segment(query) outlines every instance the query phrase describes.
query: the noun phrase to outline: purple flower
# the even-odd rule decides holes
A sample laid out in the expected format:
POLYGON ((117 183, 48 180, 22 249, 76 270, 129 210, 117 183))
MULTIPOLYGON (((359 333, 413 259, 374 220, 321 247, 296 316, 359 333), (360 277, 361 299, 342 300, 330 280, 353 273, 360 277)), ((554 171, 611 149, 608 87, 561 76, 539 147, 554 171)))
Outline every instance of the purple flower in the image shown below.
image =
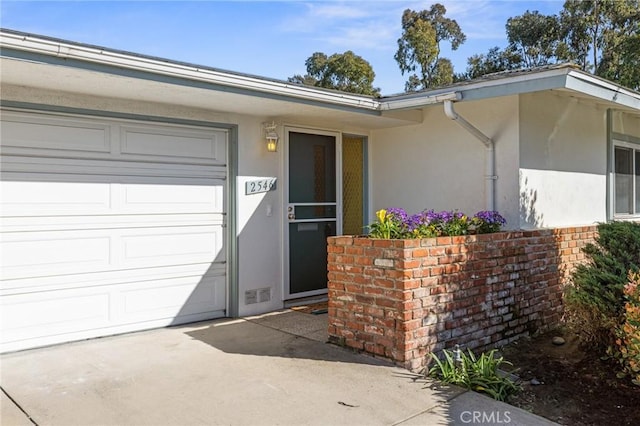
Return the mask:
POLYGON ((412 232, 418 228, 421 224, 423 220, 421 214, 414 214, 409 217, 406 221, 407 228, 409 232, 412 232))
POLYGON ((393 218, 391 219, 401 223, 405 223, 407 221, 408 217, 408 216, 405 210, 401 208, 388 208, 387 210, 387 214, 393 218))
POLYGON ((481 211, 476 213, 474 217, 488 224, 495 225, 502 225, 506 224, 506 220, 496 211, 481 211))
POLYGON ((429 209, 431 210, 426 210, 421 213, 421 221, 426 224, 432 223, 433 222, 437 222, 441 220, 439 214, 434 211, 435 210, 429 209))
POLYGON ((424 222, 429 223, 446 223, 451 221, 455 219, 461 219, 465 216, 463 213, 456 211, 441 211, 436 213, 434 210, 426 210, 421 213, 424 222))

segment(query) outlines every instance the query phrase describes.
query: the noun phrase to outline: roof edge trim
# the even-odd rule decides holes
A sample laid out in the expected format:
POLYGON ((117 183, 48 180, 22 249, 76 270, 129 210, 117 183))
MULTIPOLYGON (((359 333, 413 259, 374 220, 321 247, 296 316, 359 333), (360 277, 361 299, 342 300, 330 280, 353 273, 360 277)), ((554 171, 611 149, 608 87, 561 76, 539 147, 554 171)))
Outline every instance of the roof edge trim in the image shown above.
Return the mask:
POLYGON ((383 111, 407 109, 425 106, 440 103, 447 101, 458 101, 462 99, 461 93, 457 91, 451 91, 449 92, 423 96, 397 99, 391 99, 381 102, 380 109, 383 111))
POLYGON ((0 33, 0 45, 4 48, 32 52, 48 56, 72 59, 158 74, 176 76, 220 85, 297 98, 371 110, 380 111, 380 102, 376 99, 358 95, 354 95, 309 87, 244 75, 225 72, 210 68, 178 63, 154 58, 123 53, 97 47, 71 43, 24 34, 2 31, 0 33))
POLYGON ((610 102, 634 109, 640 111, 640 93, 608 81, 599 77, 581 72, 570 72, 566 87, 573 90, 610 102))

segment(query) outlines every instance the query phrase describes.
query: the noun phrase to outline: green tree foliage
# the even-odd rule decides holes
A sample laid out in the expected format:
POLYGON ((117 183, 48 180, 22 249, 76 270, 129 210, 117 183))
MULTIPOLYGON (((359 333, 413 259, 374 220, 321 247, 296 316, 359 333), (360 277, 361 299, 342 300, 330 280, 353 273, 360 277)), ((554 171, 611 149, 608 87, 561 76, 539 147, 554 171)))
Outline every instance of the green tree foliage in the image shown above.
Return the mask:
POLYGON ((452 83, 454 79, 453 68, 450 60, 440 57, 440 42, 449 41, 454 51, 467 39, 456 21, 445 17, 446 9, 441 3, 433 4, 429 9, 418 12, 408 9, 404 11, 402 18, 402 35, 398 40, 398 49, 394 57, 398 64, 402 74, 409 73, 408 80, 405 85, 405 91, 414 91, 452 83))
POLYGON ((568 49, 563 39, 563 31, 560 18, 555 15, 544 15, 536 11, 527 11, 522 15, 516 16, 508 19, 505 28, 509 45, 503 51, 498 47, 494 47, 485 54, 474 55, 468 59, 466 73, 458 77, 462 79, 476 78, 485 74, 508 70, 533 68, 550 64, 567 61, 568 49))
POLYGON ((506 31, 509 44, 504 50, 493 48, 488 53, 476 55, 469 58, 466 73, 458 76, 459 79, 475 78, 488 73, 520 68, 528 68, 562 62, 574 62, 582 69, 636 90, 640 90, 640 0, 566 0, 559 15, 543 15, 536 11, 527 11, 522 15, 509 18, 506 24, 506 31))
POLYGON ((509 43, 508 49, 518 54, 521 60, 521 65, 525 68, 531 68, 546 65, 550 63, 557 62, 556 58, 557 52, 561 43, 560 36, 561 32, 560 21, 555 15, 545 15, 541 14, 537 11, 526 11, 523 15, 510 18, 507 20, 506 27, 507 38, 509 43))
POLYGON ((565 297, 565 306, 570 323, 575 326, 583 341, 605 348, 613 343, 615 338, 614 331, 621 322, 624 303, 623 289, 627 281, 629 271, 636 272, 640 269, 640 224, 632 222, 612 222, 598 225, 598 236, 593 244, 586 245, 583 250, 588 259, 587 263, 577 266, 572 275, 572 286, 568 287, 565 297))
MULTIPOLYGON (((590 49, 593 60, 593 70, 596 75, 618 82, 633 89, 640 89, 640 49, 640 0, 593 0, 582 2, 575 7, 584 15, 577 14, 587 21, 586 31, 590 41, 590 49)), ((575 0, 565 2, 565 9, 572 5, 576 4, 575 0)))
POLYGON ((298 75, 288 78, 288 82, 303 84, 361 94, 368 95, 379 96, 380 92, 380 88, 373 88, 373 82, 375 75, 372 66, 365 60, 351 51, 347 51, 341 54, 337 53, 329 56, 321 52, 315 52, 305 62, 307 73, 305 76, 298 75))
POLYGON ((607 51, 614 47, 623 39, 629 36, 638 35, 639 0, 566 0, 561 15, 561 20, 565 31, 564 35, 568 41, 572 51, 580 61, 578 63, 586 70, 590 68, 597 71, 603 58, 611 54, 607 51))
POLYGON ((609 54, 604 57, 598 70, 597 74, 606 79, 617 82, 622 85, 640 91, 640 31, 636 31, 636 35, 620 41, 617 49, 611 49, 609 54))
POLYGON ((467 59, 467 68, 466 73, 457 76, 457 80, 464 80, 477 78, 484 75, 503 71, 521 68, 521 58, 519 54, 509 49, 502 50, 497 46, 492 48, 485 54, 477 54, 467 59))
POLYGON ((640 0, 567 0, 560 15, 564 40, 568 49, 568 58, 580 65, 583 70, 592 72, 599 76, 609 79, 636 90, 640 88, 640 0))

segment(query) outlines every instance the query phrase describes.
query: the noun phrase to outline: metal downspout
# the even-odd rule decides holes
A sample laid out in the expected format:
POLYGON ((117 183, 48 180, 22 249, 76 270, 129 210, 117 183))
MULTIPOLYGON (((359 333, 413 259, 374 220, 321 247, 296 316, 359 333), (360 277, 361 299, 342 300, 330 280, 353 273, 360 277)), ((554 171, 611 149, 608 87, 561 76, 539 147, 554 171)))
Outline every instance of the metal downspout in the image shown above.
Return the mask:
POLYGON ((453 101, 449 100, 444 100, 444 111, 446 116, 454 121, 483 143, 486 147, 485 162, 485 187, 486 209, 491 211, 495 211, 495 182, 497 178, 495 174, 495 145, 493 140, 487 136, 461 116, 456 113, 453 105, 453 101))

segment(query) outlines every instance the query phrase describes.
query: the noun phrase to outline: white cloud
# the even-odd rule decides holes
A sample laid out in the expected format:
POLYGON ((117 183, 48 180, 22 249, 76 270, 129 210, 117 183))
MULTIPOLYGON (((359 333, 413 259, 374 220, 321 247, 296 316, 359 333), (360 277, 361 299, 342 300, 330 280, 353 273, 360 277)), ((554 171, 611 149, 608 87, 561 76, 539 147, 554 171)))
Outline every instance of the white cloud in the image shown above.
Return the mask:
POLYGON ((330 34, 318 37, 321 40, 345 50, 354 50, 357 54, 357 49, 388 50, 394 50, 397 48, 396 41, 399 35, 392 28, 379 25, 376 23, 370 23, 363 26, 341 28, 330 34))
POLYGON ((282 32, 289 33, 294 33, 335 46, 338 50, 348 50, 367 49, 384 50, 395 49, 396 41, 400 33, 400 19, 406 4, 397 2, 383 1, 372 2, 366 1, 344 1, 340 2, 302 3, 296 16, 285 17, 279 27, 282 32))
POLYGON ((347 21, 360 20, 365 20, 371 16, 368 10, 362 7, 361 3, 328 2, 324 3, 301 3, 298 9, 301 13, 294 16, 285 17, 280 26, 281 30, 287 32, 298 32, 307 33, 320 31, 323 32, 331 28, 337 24, 347 21))

